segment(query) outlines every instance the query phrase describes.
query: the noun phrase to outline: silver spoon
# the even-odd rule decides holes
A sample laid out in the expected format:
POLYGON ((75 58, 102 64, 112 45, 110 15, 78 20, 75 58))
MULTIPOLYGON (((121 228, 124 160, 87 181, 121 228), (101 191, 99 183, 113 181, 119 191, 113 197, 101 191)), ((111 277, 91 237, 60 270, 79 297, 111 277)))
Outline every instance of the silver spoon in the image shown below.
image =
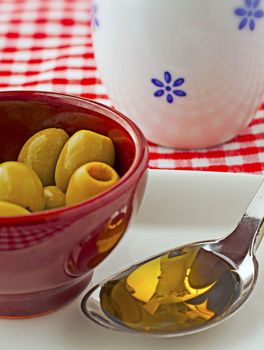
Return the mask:
POLYGON ((82 310, 88 318, 100 325, 113 330, 126 332, 168 337, 185 335, 202 331, 220 323, 229 317, 243 305, 250 295, 256 283, 258 272, 258 264, 254 254, 259 245, 264 234, 263 224, 264 210, 264 179, 257 192, 234 231, 220 239, 193 243, 163 252, 128 268, 93 287, 85 296, 82 301, 82 310))

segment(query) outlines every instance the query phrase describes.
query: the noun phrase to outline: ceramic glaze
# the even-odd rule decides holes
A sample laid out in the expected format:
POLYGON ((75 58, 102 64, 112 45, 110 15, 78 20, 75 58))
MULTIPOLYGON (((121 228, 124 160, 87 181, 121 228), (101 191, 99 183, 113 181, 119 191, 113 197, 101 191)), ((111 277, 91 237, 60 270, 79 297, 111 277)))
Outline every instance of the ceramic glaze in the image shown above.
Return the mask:
POLYGON ((86 99, 55 93, 27 91, 0 92, 0 163, 9 160, 16 160, 22 146, 28 138, 40 130, 51 127, 62 128, 70 135, 81 129, 91 130, 110 137, 115 145, 116 157, 115 168, 121 176, 120 181, 109 190, 89 200, 72 206, 39 212, 24 216, 0 217, 0 317, 26 317, 51 311, 64 305, 82 292, 91 279, 94 268, 112 251, 125 232, 132 216, 135 214, 141 201, 145 187, 148 158, 147 144, 140 130, 129 120, 116 111, 86 99))
POLYGON ((94 31, 93 36, 96 58, 100 74, 110 97, 116 108, 125 113, 135 121, 149 140, 162 145, 181 148, 195 148, 213 146, 230 140, 242 131, 250 122, 261 103, 264 96, 264 0, 111 0, 94 0, 94 31))

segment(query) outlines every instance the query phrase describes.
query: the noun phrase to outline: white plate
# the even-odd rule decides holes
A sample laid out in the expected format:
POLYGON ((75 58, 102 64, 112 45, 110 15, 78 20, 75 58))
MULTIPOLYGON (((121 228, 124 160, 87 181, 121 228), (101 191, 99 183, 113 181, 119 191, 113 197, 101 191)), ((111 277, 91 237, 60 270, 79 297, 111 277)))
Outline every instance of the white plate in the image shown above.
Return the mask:
MULTIPOLYGON (((117 248, 98 268, 95 275, 95 282, 142 258, 168 248, 189 242, 222 236, 230 232, 236 225, 254 194, 262 178, 255 175, 245 175, 218 173, 171 171, 150 171, 147 190, 139 215, 117 248)), ((102 328, 94 324, 84 317, 80 309, 81 297, 77 300, 59 311, 49 315, 27 320, 0 320, 0 349, 24 350, 75 350, 102 349, 113 350, 146 349, 153 350, 157 349, 170 350, 175 348, 188 350, 223 349, 237 350, 262 349, 264 344, 264 305, 263 301, 264 293, 264 242, 258 250, 257 255, 260 265, 259 279, 255 290, 252 296, 244 307, 230 319, 218 326, 205 332, 182 338, 160 339, 116 333, 102 328)))

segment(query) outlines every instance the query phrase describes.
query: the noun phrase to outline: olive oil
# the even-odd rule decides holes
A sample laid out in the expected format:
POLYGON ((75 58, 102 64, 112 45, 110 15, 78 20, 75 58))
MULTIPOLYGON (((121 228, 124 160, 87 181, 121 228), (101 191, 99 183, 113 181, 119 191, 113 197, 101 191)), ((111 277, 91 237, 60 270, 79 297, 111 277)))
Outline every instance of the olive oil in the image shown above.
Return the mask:
POLYGON ((239 277, 227 262, 214 254, 196 246, 191 246, 186 248, 173 251, 158 258, 155 258, 135 267, 120 275, 119 279, 109 281, 102 288, 100 294, 101 307, 105 314, 113 320, 126 327, 141 331, 158 333, 183 331, 190 328, 198 328, 210 320, 215 319, 226 310, 239 295, 240 291, 239 282, 239 277))

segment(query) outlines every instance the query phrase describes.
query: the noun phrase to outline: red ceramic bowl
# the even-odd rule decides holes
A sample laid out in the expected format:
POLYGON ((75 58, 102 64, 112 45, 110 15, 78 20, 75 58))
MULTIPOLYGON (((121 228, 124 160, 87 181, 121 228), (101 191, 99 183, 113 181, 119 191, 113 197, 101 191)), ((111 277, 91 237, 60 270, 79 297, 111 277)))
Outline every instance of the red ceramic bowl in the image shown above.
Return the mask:
POLYGON ((148 158, 147 144, 140 130, 128 119, 116 111, 100 104, 76 97, 53 93, 26 91, 13 91, 9 92, 0 92, 0 162, 16 159, 21 147, 30 136, 41 129, 52 127, 64 128, 71 136, 76 130, 87 129, 112 137, 116 152, 116 169, 122 178, 116 185, 106 192, 78 205, 35 213, 29 216, 5 217, 0 218, 0 316, 9 317, 26 317, 44 313, 57 309, 77 296, 87 285, 91 279, 93 270, 113 249, 124 233, 132 216, 137 210, 141 201, 145 187, 148 158))

